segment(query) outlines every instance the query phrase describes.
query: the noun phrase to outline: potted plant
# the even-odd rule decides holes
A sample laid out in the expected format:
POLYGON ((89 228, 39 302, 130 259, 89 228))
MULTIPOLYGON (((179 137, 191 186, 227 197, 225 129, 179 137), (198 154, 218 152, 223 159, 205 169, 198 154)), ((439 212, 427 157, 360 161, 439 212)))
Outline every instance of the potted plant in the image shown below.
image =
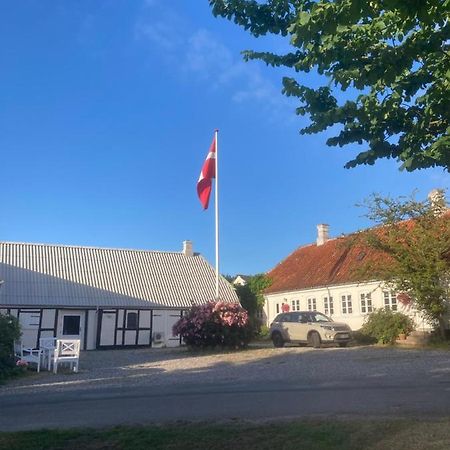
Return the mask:
POLYGON ((398 334, 398 340, 406 340, 407 335, 406 334, 403 330, 398 334))

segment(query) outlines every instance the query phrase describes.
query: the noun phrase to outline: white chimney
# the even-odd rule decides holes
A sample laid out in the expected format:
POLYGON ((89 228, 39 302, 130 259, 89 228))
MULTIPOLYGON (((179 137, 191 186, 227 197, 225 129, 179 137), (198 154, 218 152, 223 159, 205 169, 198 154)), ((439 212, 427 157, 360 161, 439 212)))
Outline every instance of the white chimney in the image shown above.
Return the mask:
POLYGON ((329 225, 327 224, 318 224, 317 227, 318 234, 317 237, 317 241, 316 239, 317 246, 323 245, 329 238, 329 225))
POLYGON ((183 241, 183 254, 186 256, 191 257, 194 255, 192 241, 188 240, 184 240, 186 241, 183 241))

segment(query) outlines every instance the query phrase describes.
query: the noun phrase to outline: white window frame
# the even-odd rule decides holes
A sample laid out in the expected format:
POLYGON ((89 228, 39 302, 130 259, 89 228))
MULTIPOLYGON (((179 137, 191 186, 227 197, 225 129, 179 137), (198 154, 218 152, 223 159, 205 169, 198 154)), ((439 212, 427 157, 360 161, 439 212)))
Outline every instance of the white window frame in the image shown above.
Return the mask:
POLYGON ((352 294, 341 294, 341 310, 343 315, 348 315, 353 314, 352 298, 352 294))
POLYGON ((396 293, 392 291, 383 291, 383 305, 384 307, 393 311, 398 311, 398 305, 396 293))
POLYGON ((291 310, 294 311, 300 311, 300 300, 296 299, 292 300, 291 301, 291 310))
POLYGON ((317 311, 317 302, 315 297, 310 297, 307 299, 308 311, 317 311))
POLYGON ((324 314, 332 316, 334 313, 334 305, 333 296, 324 296, 323 298, 324 310, 324 314))
POLYGON ((360 293, 360 305, 361 313, 364 314, 368 314, 374 311, 373 304, 371 294, 371 292, 362 292, 364 293, 360 293))

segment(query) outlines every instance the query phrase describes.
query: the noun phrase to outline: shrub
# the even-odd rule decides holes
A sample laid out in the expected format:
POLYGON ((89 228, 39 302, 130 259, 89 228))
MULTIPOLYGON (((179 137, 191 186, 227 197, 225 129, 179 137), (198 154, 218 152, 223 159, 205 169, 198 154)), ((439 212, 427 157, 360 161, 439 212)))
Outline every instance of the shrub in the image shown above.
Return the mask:
POLYGON ((382 308, 376 310, 368 315, 363 326, 360 331, 363 335, 372 337, 382 344, 393 344, 400 333, 409 334, 414 330, 414 323, 411 318, 404 314, 399 312, 394 312, 389 309, 382 308))
POLYGON ((13 344, 14 344, 14 340, 18 340, 21 335, 20 326, 18 320, 13 316, 0 314, 0 380, 8 377, 12 375, 17 371, 15 363, 13 344))
POLYGON ((247 312, 249 316, 249 325, 251 329, 251 331, 252 337, 257 338, 260 336, 262 326, 261 321, 260 319, 254 316, 252 316, 247 310, 247 312))
POLYGON ((191 347, 225 347, 238 348, 246 346, 251 339, 252 329, 250 325, 247 311, 241 307, 239 303, 231 303, 211 301, 203 305, 194 306, 173 326, 173 333, 181 336, 186 344, 191 347))
POLYGON ((356 331, 353 331, 352 335, 353 339, 353 342, 358 345, 371 345, 377 343, 377 339, 373 337, 363 333, 362 329, 356 331))
POLYGON ((258 335, 258 338, 263 339, 269 339, 270 335, 270 330, 268 326, 266 325, 261 325, 260 328, 258 335))

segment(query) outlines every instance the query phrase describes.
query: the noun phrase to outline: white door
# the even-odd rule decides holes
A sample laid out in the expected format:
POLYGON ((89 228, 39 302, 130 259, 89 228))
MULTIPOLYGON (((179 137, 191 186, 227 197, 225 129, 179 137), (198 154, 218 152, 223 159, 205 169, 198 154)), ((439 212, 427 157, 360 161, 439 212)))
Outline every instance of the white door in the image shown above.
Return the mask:
POLYGON ((30 311, 22 310, 19 315, 19 319, 22 333, 21 340, 25 347, 36 348, 37 346, 37 341, 40 319, 40 311, 30 311))
POLYGON ((57 336, 61 339, 79 339, 81 342, 81 348, 83 348, 84 333, 85 321, 85 311, 67 310, 59 311, 58 318, 58 331, 57 336))
POLYGON ((116 331, 116 310, 110 311, 103 311, 103 314, 101 315, 100 334, 100 339, 99 346, 114 346, 115 341, 114 340, 115 335, 116 331))

